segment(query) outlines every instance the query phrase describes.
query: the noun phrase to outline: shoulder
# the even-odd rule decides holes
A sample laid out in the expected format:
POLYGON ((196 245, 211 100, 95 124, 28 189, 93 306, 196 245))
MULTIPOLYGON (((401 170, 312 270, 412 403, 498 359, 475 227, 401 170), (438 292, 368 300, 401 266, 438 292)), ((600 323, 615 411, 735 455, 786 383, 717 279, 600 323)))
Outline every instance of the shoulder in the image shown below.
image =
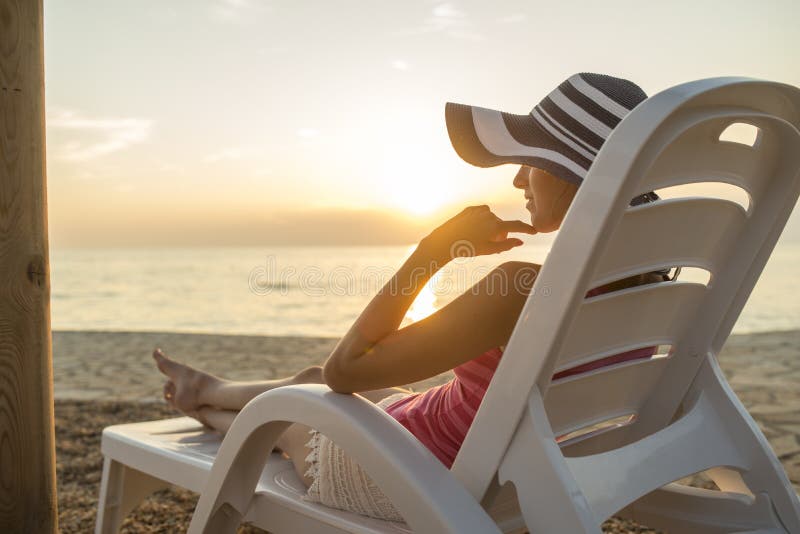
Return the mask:
POLYGON ((499 265, 489 272, 482 282, 489 288, 496 288, 500 282, 501 287, 507 288, 505 294, 525 297, 529 294, 541 268, 538 264, 520 261, 508 261, 499 265))
POLYGON ((542 266, 535 263, 531 263, 526 261, 507 261, 502 263, 490 271, 489 275, 495 274, 503 274, 509 276, 514 276, 523 273, 534 276, 538 275, 542 266))
POLYGON ((530 262, 518 261, 507 261, 500 264, 497 268, 498 269, 509 271, 518 271, 524 269, 532 269, 537 270, 541 268, 541 265, 534 263, 530 262))

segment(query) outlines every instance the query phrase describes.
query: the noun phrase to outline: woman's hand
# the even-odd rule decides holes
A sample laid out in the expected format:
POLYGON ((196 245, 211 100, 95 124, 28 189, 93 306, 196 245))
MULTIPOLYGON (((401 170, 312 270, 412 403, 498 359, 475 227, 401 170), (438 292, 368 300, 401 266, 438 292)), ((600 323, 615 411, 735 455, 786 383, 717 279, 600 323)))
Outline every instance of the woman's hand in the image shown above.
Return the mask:
MULTIPOLYGON (((465 354, 474 357, 507 341, 527 294, 512 292, 509 296, 479 288, 480 294, 466 293, 442 310, 423 320, 398 330, 404 316, 419 292, 435 273, 454 257, 499 253, 521 245, 521 240, 507 237, 509 232, 536 233, 532 226, 520 221, 502 221, 485 206, 475 206, 466 209, 431 232, 376 295, 334 349, 325 364, 323 374, 326 383, 335 391, 345 393, 370 390, 409 382, 408 378, 429 377, 464 362, 465 354), (458 343, 452 340, 453 332, 460 332, 462 324, 475 324, 470 332, 459 336, 458 343)), ((510 277, 507 266, 501 272, 510 277)))
POLYGON ((496 216, 486 204, 479 206, 470 206, 432 231, 427 237, 422 240, 421 247, 428 249, 429 254, 446 262, 456 257, 466 257, 500 253, 524 244, 520 239, 507 237, 510 232, 535 234, 536 230, 529 224, 518 220, 505 221, 496 216))

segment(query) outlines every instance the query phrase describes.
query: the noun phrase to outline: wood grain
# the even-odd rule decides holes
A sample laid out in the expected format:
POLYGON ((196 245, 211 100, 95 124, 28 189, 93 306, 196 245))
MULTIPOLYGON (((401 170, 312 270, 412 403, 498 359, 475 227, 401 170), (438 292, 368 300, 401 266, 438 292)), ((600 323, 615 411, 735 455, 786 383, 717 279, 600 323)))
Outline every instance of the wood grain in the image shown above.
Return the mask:
POLYGON ((42 10, 42 0, 0 0, 0 532, 57 532, 52 390, 52 373, 49 301, 50 297, 46 202, 42 10))

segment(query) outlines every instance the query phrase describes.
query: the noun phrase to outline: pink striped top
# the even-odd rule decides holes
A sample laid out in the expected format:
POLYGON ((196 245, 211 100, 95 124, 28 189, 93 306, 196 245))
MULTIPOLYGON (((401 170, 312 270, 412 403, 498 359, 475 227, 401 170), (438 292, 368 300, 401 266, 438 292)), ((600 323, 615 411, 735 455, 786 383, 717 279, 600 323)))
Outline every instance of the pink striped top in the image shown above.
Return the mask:
MULTIPOLYGON (((455 377, 445 384, 406 397, 386 407, 385 411, 399 422, 420 440, 445 465, 450 468, 462 444, 502 356, 502 351, 499 346, 453 369, 455 377)), ((559 379, 615 364, 650 357, 655 353, 655 347, 647 347, 611 356, 558 372, 553 376, 553 380, 559 379)), ((587 293, 587 297, 601 293, 595 289, 587 293)))

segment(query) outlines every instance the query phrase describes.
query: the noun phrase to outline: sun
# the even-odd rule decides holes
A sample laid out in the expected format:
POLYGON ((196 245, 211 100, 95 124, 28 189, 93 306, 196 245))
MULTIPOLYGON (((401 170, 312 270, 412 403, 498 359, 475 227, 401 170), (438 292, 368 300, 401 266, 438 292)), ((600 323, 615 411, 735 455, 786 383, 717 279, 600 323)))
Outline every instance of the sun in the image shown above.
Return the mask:
POLYGON ((445 191, 439 190, 433 190, 427 186, 406 184, 403 188, 398 187, 393 193, 391 200, 392 205, 404 212, 414 215, 429 215, 442 208, 451 200, 447 195, 445 191))
POLYGON ((445 162, 440 159, 428 155, 428 157, 417 157, 413 159, 394 163, 390 166, 385 166, 381 176, 382 188, 385 192, 387 203, 402 212, 413 215, 430 215, 453 202, 458 193, 452 182, 452 171, 448 172, 445 162))

